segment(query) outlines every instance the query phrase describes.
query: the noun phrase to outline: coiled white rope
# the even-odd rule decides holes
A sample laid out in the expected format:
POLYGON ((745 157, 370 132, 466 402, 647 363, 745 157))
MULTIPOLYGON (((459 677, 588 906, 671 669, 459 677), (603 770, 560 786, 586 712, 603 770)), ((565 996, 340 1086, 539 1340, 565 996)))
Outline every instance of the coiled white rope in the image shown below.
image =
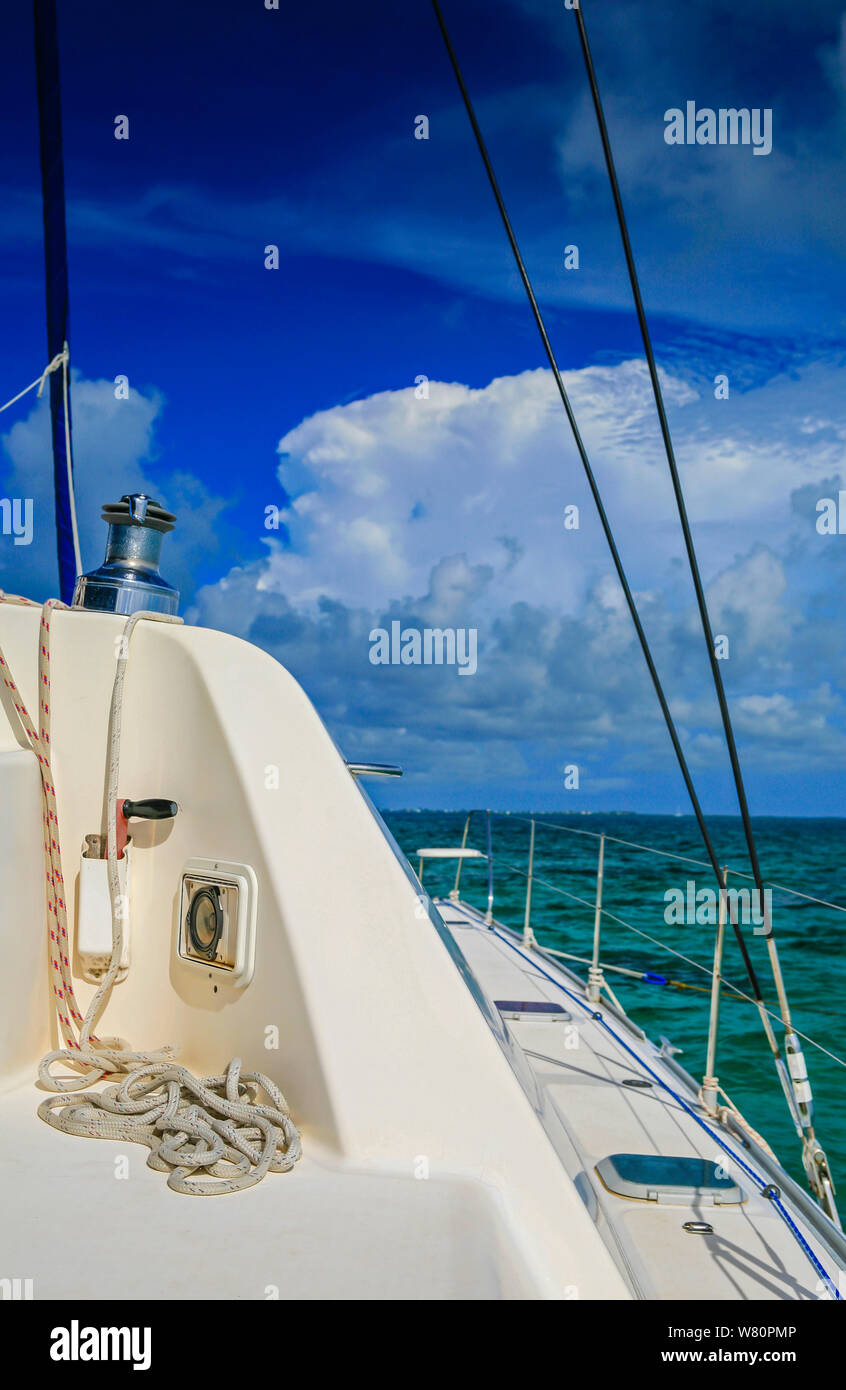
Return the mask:
MULTIPOLYGON (((241 1059, 232 1059, 224 1073, 199 1079, 174 1061, 175 1049, 169 1045, 152 1052, 135 1052, 122 1038, 96 1038, 94 1030, 103 1013, 120 966, 123 944, 123 923, 118 908, 121 898, 117 853, 117 795, 123 694, 131 634, 139 620, 180 621, 161 614, 139 613, 130 616, 120 642, 108 727, 107 857, 112 909, 112 953, 110 964, 83 1019, 76 1004, 71 979, 55 793, 50 764, 50 611, 58 604, 52 599, 42 609, 39 667, 40 716, 37 734, 0 648, 0 669, 23 727, 41 766, 48 893, 48 918, 52 980, 60 1031, 67 1046, 47 1054, 39 1065, 39 1081, 56 1094, 40 1104, 38 1114, 53 1127, 70 1134, 145 1143, 151 1148, 147 1165, 169 1173, 168 1187, 190 1195, 217 1195, 252 1187, 269 1172, 289 1171, 301 1156, 301 1140, 282 1092, 271 1079, 258 1072, 241 1072, 241 1059), (123 1077, 100 1092, 80 1095, 77 1088, 123 1077), (82 1075, 54 1076, 53 1067, 62 1064, 82 1075), (258 1092, 263 1090, 270 1103, 258 1103, 258 1092)), ((0 601, 29 602, 0 593, 0 601)))
MULTIPOLYGON (((224 1074, 197 1079, 186 1068, 169 1062, 130 1062, 136 1054, 122 1052, 120 1065, 128 1072, 122 1082, 91 1095, 57 1095, 42 1102, 37 1113, 53 1127, 78 1136, 146 1143, 151 1148, 147 1166, 169 1173, 168 1187, 189 1195, 215 1195, 243 1190, 260 1182, 267 1172, 289 1171, 301 1156, 301 1142, 281 1090, 263 1073, 241 1073, 241 1059, 233 1058, 224 1074), (259 1104, 256 1099, 259 1088, 265 1092, 271 1104, 259 1104), (192 1176, 200 1169, 206 1177, 192 1176)), ((49 1064, 69 1054, 52 1053, 42 1061, 38 1077, 50 1085, 49 1064)), ((97 1063, 104 1053, 98 1052, 90 1054, 97 1063)))

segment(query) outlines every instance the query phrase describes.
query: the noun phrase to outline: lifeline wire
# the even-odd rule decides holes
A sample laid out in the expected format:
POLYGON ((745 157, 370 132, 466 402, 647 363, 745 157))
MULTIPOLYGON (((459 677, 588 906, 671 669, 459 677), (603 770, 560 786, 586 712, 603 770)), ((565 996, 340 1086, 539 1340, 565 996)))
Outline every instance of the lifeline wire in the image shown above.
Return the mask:
MULTIPOLYGON (((707 862, 617 837, 605 832, 589 831, 543 819, 536 819, 535 824, 541 828, 561 830, 571 834, 597 839, 604 838, 607 842, 642 851, 657 856, 691 864, 700 867, 709 867, 707 862)), ((768 887, 846 914, 846 905, 835 903, 767 879, 765 883, 768 887)), ((507 816, 509 820, 531 825, 533 819, 510 812, 494 813, 507 816)), ((730 875, 739 878, 752 878, 755 877, 733 868, 729 865, 727 869, 730 875)))
MULTIPOLYGON (((643 930, 635 926, 605 907, 600 907, 601 916, 622 926, 712 978, 713 970, 643 930)), ((540 884, 553 893, 566 898, 594 912, 597 905, 556 885, 537 874, 533 874, 533 883, 540 884)), ((800 1037, 846 1070, 846 1061, 794 1025, 793 1031, 800 1037)), ((722 984, 731 990, 733 994, 723 994, 724 998, 758 1005, 758 1001, 744 991, 725 976, 720 976, 722 984)), ((602 968, 621 972, 644 980, 648 983, 658 983, 647 979, 648 972, 631 970, 604 962, 602 968)), ((550 955, 578 961, 591 965, 590 961, 544 945, 540 948, 550 955)), ((666 985, 677 989, 710 992, 690 983, 667 979, 666 985)), ((527 870, 499 857, 497 863, 528 879, 527 870)), ((811 1011, 842 1018, 841 1012, 806 1004, 811 1011)), ((768 1008, 766 1013, 777 1021, 779 1017, 768 1008)))

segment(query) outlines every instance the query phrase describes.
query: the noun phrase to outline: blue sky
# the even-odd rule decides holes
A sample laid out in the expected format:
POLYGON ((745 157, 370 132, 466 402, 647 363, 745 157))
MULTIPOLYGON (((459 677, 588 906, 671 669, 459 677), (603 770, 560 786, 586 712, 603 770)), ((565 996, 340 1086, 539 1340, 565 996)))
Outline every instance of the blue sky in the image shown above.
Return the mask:
MULTIPOLYGON (((144 484, 181 517, 162 568, 182 587, 186 615, 260 642, 301 680, 347 755, 401 761, 408 776, 380 795, 385 805, 686 810, 683 791, 513 268, 428 3, 265 9, 261 0, 183 5, 60 3, 77 482, 86 568, 100 561, 99 504, 144 484), (393 621, 478 629, 478 673, 370 663, 369 631, 393 621), (264 269, 265 245, 280 246, 280 270, 264 269), (564 530, 566 505, 581 507, 579 531, 564 530), (113 139, 116 115, 129 116, 130 140, 113 139), (116 375, 129 376, 130 400, 114 400, 116 375), (429 116, 429 140, 412 138, 417 114, 429 116), (265 529, 266 507, 283 509, 279 531, 265 529), (563 768, 576 764, 580 788, 565 788, 563 768), (418 376, 430 378, 429 399, 414 396, 418 376)), ((846 220, 846 37, 837 3, 593 3, 585 9, 716 629, 731 639, 725 673, 754 812, 841 814, 844 788, 846 650, 841 603, 846 537, 817 535, 815 503, 845 486, 846 220), (749 147, 668 147, 663 112, 685 104, 772 108, 773 153, 756 158, 749 147), (716 374, 729 376, 729 400, 713 398, 716 374)), ((697 776, 706 808, 732 812, 734 804, 659 437, 649 396, 572 16, 558 0, 443 0, 447 16, 697 776), (579 245, 579 271, 564 270, 564 246, 579 245)), ((29 8, 4 16, 0 161, 0 401, 35 377, 45 361, 39 171, 29 8)), ((45 404, 28 399, 0 420, 0 495, 35 499, 35 542, 27 549, 0 535, 0 585, 41 598, 56 590, 45 404)))

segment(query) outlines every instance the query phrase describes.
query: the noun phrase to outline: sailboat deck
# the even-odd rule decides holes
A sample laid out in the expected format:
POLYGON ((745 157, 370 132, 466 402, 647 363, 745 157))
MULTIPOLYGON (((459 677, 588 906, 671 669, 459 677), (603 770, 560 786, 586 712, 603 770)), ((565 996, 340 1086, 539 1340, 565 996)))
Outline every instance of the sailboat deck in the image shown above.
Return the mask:
MULTIPOLYGON (((602 1010, 635 1057, 557 985, 586 1003, 586 989, 576 976, 543 958, 535 965, 519 945, 518 938, 501 927, 489 931, 480 913, 463 903, 443 900, 437 906, 476 979, 501 1013, 520 1068, 527 1068, 535 1103, 551 1139, 605 1239, 625 1269, 636 1297, 667 1299, 820 1299, 826 1287, 777 1212, 696 1120, 658 1082, 634 1088, 625 1081, 650 1081, 647 1066, 679 1094, 685 1087, 652 1043, 627 1028, 603 1003, 602 1010), (721 1164, 745 1194, 743 1203, 714 1205, 711 1198, 666 1202, 618 1196, 607 1189, 596 1170, 597 1162, 617 1153, 697 1157, 721 1164), (563 1006, 573 1020, 526 1014, 507 1006, 518 1002, 563 1006), (713 1234, 694 1234, 684 1229, 687 1222, 707 1222, 713 1234)), ((838 1276, 831 1258, 797 1214, 792 1214, 803 1235, 828 1272, 838 1276)), ((705 1111, 687 1094, 684 1101, 705 1118, 705 1111)), ((731 1139, 732 1150, 743 1155, 739 1141, 731 1139)))
POLYGON ((147 1149, 141 1145, 87 1140, 56 1133, 35 1114, 44 1093, 31 1084, 0 1097, 0 1187, 8 1195, 1 1241, 3 1278, 31 1280, 34 1299, 383 1300, 519 1299, 533 1294, 518 1254, 503 1243, 493 1196, 477 1184, 450 1178, 415 1181, 408 1164, 368 1168, 352 1165, 305 1133, 303 1158, 289 1174, 272 1174, 254 1188, 236 1195, 211 1198, 187 1197, 168 1190, 164 1174, 146 1168, 147 1149), (117 1159, 128 1159, 128 1176, 118 1177, 117 1159))

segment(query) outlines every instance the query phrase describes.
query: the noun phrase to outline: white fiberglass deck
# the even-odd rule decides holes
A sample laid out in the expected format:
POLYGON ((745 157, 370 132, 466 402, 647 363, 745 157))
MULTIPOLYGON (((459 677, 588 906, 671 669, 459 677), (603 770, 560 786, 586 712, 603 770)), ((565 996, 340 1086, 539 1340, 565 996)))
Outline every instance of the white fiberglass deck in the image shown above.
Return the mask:
MULTIPOLYGON (((637 1296, 653 1299, 820 1299, 826 1292, 819 1276, 776 1210, 710 1136, 659 1083, 635 1088, 623 1082, 650 1079, 646 1068, 542 972, 564 985, 569 994, 586 1001, 586 991, 578 978, 544 958, 535 964, 514 935, 496 926, 488 930, 480 913, 463 903, 439 901, 438 908, 475 977, 491 1001, 549 1002, 565 1006, 577 1030, 563 1020, 528 1016, 504 1019, 509 1034, 525 1061, 548 1134, 637 1296), (617 1152, 698 1157, 722 1164, 746 1195, 743 1204, 713 1205, 710 1201, 674 1204, 618 1196, 607 1189, 595 1169, 598 1161, 617 1152), (690 1234, 683 1226, 689 1221, 708 1223, 714 1234, 690 1234)), ((652 1044, 626 1029, 604 1002, 601 1009, 614 1029, 647 1065, 680 1094, 685 1088, 652 1044)), ((827 1272, 837 1277, 837 1264, 794 1211, 792 1217, 827 1272)), ((739 1141, 720 1135, 759 1172, 739 1141)), ((704 1119, 706 1113, 688 1094, 683 1097, 704 1119)))
POLYGON ((530 1297, 535 1291, 517 1252, 503 1242, 495 1192, 456 1178, 415 1179, 410 1163, 366 1169, 343 1161, 313 1138, 304 1135, 304 1157, 291 1173, 273 1175, 244 1193, 214 1198, 186 1197, 168 1190, 164 1174, 146 1168, 147 1149, 143 1145, 90 1140, 56 1133, 35 1115, 44 1093, 29 1085, 0 1097, 0 1188, 14 1197, 14 1219, 5 1218, 1 1241, 4 1277, 31 1281, 34 1299, 368 1299, 493 1299, 530 1297))

